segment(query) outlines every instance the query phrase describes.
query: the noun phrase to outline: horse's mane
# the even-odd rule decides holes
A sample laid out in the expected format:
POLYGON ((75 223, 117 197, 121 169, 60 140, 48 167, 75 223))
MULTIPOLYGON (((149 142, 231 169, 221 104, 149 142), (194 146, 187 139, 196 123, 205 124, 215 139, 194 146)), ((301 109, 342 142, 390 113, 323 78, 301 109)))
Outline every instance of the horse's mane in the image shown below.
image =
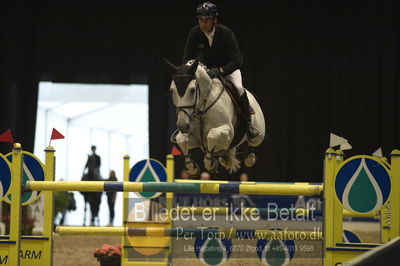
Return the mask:
MULTIPOLYGON (((199 64, 199 66, 203 67, 206 72, 208 69, 206 65, 205 65, 201 62, 197 63, 199 64)), ((191 60, 190 60, 185 64, 188 66, 192 65, 193 64, 195 60, 193 59, 191 60)))
MULTIPOLYGON (((208 77, 207 73, 208 69, 206 65, 205 66, 202 62, 198 62, 198 67, 196 71, 196 75, 197 77, 200 76, 206 76, 208 77)), ((196 60, 189 60, 186 64, 187 66, 191 66, 195 61, 196 60)), ((218 78, 217 80, 219 80, 218 78)))

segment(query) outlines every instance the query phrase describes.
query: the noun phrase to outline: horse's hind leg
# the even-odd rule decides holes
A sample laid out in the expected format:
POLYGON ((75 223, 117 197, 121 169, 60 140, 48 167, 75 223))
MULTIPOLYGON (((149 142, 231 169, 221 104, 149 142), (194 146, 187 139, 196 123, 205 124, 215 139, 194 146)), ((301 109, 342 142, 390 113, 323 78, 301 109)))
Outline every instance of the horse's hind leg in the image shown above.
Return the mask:
POLYGON ((255 147, 259 146, 262 142, 264 140, 265 134, 265 128, 262 128, 261 134, 257 137, 252 139, 247 139, 248 147, 244 160, 246 167, 250 167, 249 168, 254 166, 257 160, 257 158, 255 154, 255 147))
POLYGON ((99 226, 99 216, 98 218, 99 212, 99 208, 101 203, 101 199, 102 193, 100 192, 92 192, 90 201, 91 219, 91 226, 99 226))
POLYGON ((185 166, 190 176, 198 176, 200 173, 200 168, 196 162, 190 157, 189 150, 189 141, 188 134, 184 133, 186 134, 179 133, 176 137, 177 144, 179 145, 184 156, 184 160, 185 166))
POLYGON ((95 216, 97 225, 100 226, 99 215, 100 206, 101 202, 102 192, 99 192, 96 199, 95 206, 95 216))
POLYGON ((84 198, 84 213, 83 222, 83 226, 86 226, 86 222, 87 208, 87 203, 88 203, 85 195, 84 198))
POLYGON ((95 224, 95 208, 94 203, 92 198, 89 202, 90 208, 91 217, 90 220, 90 226, 94 226, 95 224))
POLYGON ((255 150, 254 147, 249 146, 244 159, 244 162, 247 168, 248 166, 249 168, 254 166, 257 160, 257 158, 255 154, 255 150))

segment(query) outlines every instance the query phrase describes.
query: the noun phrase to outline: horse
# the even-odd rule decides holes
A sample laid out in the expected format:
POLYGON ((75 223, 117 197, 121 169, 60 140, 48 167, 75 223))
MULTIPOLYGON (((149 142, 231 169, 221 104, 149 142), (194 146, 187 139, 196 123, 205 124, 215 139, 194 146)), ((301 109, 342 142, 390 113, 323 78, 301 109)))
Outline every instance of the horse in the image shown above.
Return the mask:
POLYGON ((208 171, 215 172, 218 170, 218 163, 231 173, 236 172, 240 167, 240 162, 237 158, 237 147, 243 143, 247 142, 249 148, 246 152, 244 162, 247 167, 252 167, 256 161, 256 157, 253 149, 258 146, 263 142, 265 135, 265 122, 263 113, 255 98, 250 92, 246 90, 250 105, 255 112, 251 117, 251 122, 256 128, 260 130, 260 135, 252 139, 248 139, 245 133, 245 127, 243 127, 243 120, 238 112, 235 108, 233 102, 220 78, 210 79, 207 73, 207 68, 197 60, 192 61, 177 67, 166 59, 165 60, 166 66, 170 73, 172 80, 169 90, 176 110, 177 120, 176 125, 179 132, 176 136, 176 141, 180 148, 184 156, 184 162, 188 172, 192 176, 198 176, 200 169, 198 164, 194 161, 190 155, 190 150, 196 148, 200 148, 204 155, 204 166, 208 171), (242 128, 238 125, 242 123, 242 128))
MULTIPOLYGON (((91 215, 90 225, 92 226, 97 224, 98 226, 99 224, 99 219, 98 217, 100 204, 101 202, 102 192, 79 192, 83 195, 84 199, 84 213, 83 226, 87 225, 86 224, 86 212, 87 204, 89 204, 91 215)), ((101 178, 94 169, 90 168, 89 168, 88 172, 82 176, 81 181, 99 181, 103 180, 101 178)))
POLYGON ((75 195, 71 192, 61 191, 63 192, 58 192, 54 193, 54 224, 56 224, 55 220, 58 218, 58 217, 60 213, 60 218, 58 224, 59 225, 64 225, 66 215, 68 211, 75 211, 76 209, 76 202, 74 196, 75 195))

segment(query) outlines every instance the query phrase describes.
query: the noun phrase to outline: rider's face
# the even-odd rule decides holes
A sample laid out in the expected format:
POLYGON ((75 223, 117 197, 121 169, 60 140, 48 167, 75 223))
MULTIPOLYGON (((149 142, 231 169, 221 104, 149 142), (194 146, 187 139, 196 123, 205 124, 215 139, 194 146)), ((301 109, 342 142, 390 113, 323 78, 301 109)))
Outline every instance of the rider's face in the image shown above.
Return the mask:
POLYGON ((216 18, 199 18, 198 21, 198 23, 202 32, 206 33, 210 33, 213 29, 213 27, 216 22, 216 18))

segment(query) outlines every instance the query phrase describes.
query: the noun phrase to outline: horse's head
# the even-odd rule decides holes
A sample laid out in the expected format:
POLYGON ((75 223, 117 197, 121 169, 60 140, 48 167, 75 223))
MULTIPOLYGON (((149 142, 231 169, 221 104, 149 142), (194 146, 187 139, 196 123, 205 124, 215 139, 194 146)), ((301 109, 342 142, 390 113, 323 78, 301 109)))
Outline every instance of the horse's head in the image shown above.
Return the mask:
MULTIPOLYGON (((196 107, 200 100, 200 89, 195 77, 200 75, 197 71, 199 62, 196 60, 191 64, 187 64, 179 66, 172 65, 172 63, 165 59, 166 65, 171 75, 172 79, 170 87, 170 91, 172 96, 173 102, 176 108, 177 112, 177 128, 183 133, 188 132, 190 120, 192 120, 196 107)), ((208 77, 204 70, 199 68, 200 72, 202 71, 208 77)))

